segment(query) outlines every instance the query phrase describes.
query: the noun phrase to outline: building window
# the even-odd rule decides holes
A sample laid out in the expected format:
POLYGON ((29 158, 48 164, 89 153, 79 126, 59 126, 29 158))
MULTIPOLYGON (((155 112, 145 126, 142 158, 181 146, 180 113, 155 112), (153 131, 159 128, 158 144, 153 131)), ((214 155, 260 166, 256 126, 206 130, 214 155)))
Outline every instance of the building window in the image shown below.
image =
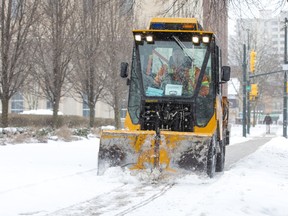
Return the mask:
POLYGON ((273 33, 274 32, 277 32, 278 30, 278 28, 272 28, 273 33))
POLYGON ((88 99, 87 95, 85 95, 83 101, 83 106, 82 110, 84 118, 85 117, 89 117, 90 113, 90 110, 88 106, 88 99))
POLYGON ((24 111, 24 107, 23 109, 24 105, 23 107, 24 101, 23 97, 20 93, 16 93, 11 99, 11 112, 14 113, 20 113, 24 111))
POLYGON ((46 109, 51 110, 53 109, 51 101, 46 101, 46 109))
POLYGON ((272 25, 278 25, 278 21, 274 21, 273 20, 272 25))

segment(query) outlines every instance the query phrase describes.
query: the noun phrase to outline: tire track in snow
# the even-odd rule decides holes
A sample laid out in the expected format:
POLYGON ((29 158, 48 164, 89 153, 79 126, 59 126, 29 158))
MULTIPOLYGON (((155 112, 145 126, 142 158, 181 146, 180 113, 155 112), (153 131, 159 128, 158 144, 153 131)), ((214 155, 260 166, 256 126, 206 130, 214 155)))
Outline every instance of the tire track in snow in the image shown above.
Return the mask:
POLYGON ((157 193, 145 200, 125 210, 115 215, 118 216, 122 216, 132 212, 137 209, 142 207, 150 203, 151 202, 164 194, 171 188, 176 184, 174 183, 170 184, 165 185, 165 187, 160 190, 159 193, 157 193))
MULTIPOLYGON (((123 184, 118 187, 114 188, 114 189, 107 192, 101 193, 103 194, 98 195, 92 199, 84 201, 80 203, 77 203, 65 208, 60 209, 54 212, 45 215, 48 216, 55 216, 60 215, 58 216, 71 215, 75 215, 70 212, 74 211, 77 211, 78 207, 80 210, 84 209, 80 206, 84 206, 88 203, 89 203, 94 200, 101 199, 103 197, 109 196, 114 193, 116 192, 125 190, 125 188, 127 185, 128 184, 123 184)), ((82 215, 81 213, 80 215, 82 215)))
POLYGON ((113 215, 122 216, 132 212, 137 209, 143 207, 164 194, 176 184, 174 183, 170 183, 166 184, 146 185, 135 186, 127 184, 121 186, 104 194, 102 194, 90 200, 80 203, 74 205, 48 214, 45 216, 72 216, 95 215, 113 215))

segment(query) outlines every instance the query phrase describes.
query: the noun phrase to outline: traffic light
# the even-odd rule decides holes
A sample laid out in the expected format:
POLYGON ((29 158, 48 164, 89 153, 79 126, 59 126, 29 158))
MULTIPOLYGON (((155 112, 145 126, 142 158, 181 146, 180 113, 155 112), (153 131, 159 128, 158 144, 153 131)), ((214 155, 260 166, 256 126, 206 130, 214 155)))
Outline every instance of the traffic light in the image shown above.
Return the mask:
POLYGON ((250 53, 250 70, 253 74, 255 71, 255 67, 256 57, 256 53, 253 49, 250 53))
POLYGON ((254 100, 257 96, 258 98, 258 85, 256 84, 251 84, 251 90, 249 95, 249 99, 252 100, 254 100))
POLYGON ((256 84, 251 84, 251 95, 254 96, 258 96, 258 85, 256 84))
POLYGON ((249 99, 250 101, 255 100, 255 97, 252 96, 250 92, 249 95, 249 99))

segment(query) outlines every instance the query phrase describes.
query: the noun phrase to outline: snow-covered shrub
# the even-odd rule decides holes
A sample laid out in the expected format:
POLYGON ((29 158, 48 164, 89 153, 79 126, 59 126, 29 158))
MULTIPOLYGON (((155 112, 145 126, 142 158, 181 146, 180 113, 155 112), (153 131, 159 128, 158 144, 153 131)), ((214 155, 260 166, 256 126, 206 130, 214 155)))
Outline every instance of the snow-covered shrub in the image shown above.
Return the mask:
POLYGON ((47 142, 48 138, 48 137, 53 135, 53 129, 51 128, 40 128, 40 129, 35 131, 35 138, 40 142, 47 142))
POLYGON ((86 128, 77 128, 79 129, 74 129, 73 134, 73 135, 83 137, 88 138, 88 134, 90 133, 90 129, 86 128))

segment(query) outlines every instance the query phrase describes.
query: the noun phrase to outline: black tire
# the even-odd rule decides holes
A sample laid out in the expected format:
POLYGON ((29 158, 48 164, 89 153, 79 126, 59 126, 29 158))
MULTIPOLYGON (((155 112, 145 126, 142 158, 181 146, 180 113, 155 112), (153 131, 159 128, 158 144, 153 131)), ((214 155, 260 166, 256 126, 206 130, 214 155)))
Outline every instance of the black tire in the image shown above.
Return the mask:
POLYGON ((207 161, 207 175, 211 178, 213 178, 215 174, 216 168, 216 158, 217 160, 216 153, 216 136, 214 135, 211 140, 209 146, 207 161))
POLYGON ((220 151, 218 154, 217 152, 216 168, 216 172, 222 172, 224 170, 225 162, 225 155, 226 147, 225 142, 221 142, 220 140, 219 145, 220 151))

